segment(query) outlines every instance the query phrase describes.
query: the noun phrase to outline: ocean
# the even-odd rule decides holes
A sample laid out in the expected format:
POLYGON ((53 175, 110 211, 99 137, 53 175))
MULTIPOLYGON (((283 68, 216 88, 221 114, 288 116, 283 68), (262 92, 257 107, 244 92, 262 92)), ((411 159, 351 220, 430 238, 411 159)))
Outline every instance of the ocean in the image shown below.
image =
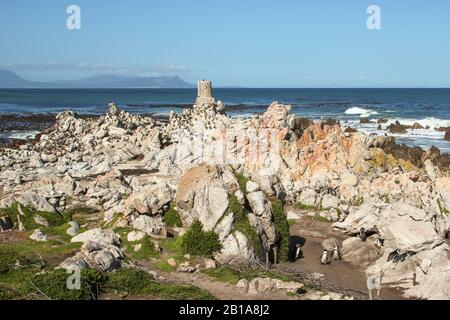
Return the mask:
MULTIPOLYGON (((216 88, 213 97, 226 103, 228 115, 235 117, 241 117, 263 112, 271 102, 275 101, 292 105, 292 113, 317 120, 328 118, 340 119, 342 126, 350 126, 367 133, 386 134, 387 130, 377 130, 378 123, 360 124, 360 118, 367 117, 374 120, 385 118, 390 121, 382 127, 398 120, 401 124, 410 125, 417 122, 427 129, 408 130, 408 134, 394 135, 399 142, 412 146, 417 146, 427 149, 433 145, 437 146, 444 152, 450 152, 450 143, 443 140, 444 132, 437 132, 437 128, 450 126, 450 89, 284 89, 216 88)), ((108 103, 114 101, 122 108, 133 113, 167 115, 170 111, 181 112, 183 108, 193 104, 197 93, 196 89, 0 89, 0 114, 34 114, 57 113, 70 108, 79 114, 102 114, 106 112, 108 103)), ((18 138, 23 136, 25 132, 9 132, 4 129, 0 136, 18 138)))

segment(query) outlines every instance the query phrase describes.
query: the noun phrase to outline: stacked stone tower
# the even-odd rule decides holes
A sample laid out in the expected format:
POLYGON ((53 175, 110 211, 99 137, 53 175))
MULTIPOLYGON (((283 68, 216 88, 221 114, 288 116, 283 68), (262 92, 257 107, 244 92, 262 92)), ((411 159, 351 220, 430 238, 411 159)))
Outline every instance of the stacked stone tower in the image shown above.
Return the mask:
POLYGON ((198 94, 196 102, 197 105, 212 103, 215 103, 215 100, 212 95, 212 85, 211 81, 207 80, 200 80, 198 83, 198 94))

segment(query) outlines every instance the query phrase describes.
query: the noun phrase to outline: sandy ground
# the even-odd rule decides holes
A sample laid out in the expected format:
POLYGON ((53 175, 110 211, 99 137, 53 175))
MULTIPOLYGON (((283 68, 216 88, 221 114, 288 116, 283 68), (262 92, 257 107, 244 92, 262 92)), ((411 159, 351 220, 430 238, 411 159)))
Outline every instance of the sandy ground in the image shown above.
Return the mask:
MULTIPOLYGON (((303 238, 305 242, 302 251, 304 257, 293 263, 284 263, 277 266, 277 270, 281 270, 285 272, 304 274, 316 272, 324 275, 325 279, 321 284, 321 289, 343 293, 351 294, 359 299, 368 299, 368 292, 366 284, 366 277, 363 269, 342 261, 334 261, 329 265, 322 265, 320 262, 320 257, 323 251, 321 243, 324 239, 333 237, 340 241, 349 238, 340 232, 332 230, 330 223, 317 221, 310 217, 304 216, 290 227, 291 236, 297 236, 303 238)), ((402 299, 401 292, 392 288, 381 289, 379 298, 383 300, 402 299)))

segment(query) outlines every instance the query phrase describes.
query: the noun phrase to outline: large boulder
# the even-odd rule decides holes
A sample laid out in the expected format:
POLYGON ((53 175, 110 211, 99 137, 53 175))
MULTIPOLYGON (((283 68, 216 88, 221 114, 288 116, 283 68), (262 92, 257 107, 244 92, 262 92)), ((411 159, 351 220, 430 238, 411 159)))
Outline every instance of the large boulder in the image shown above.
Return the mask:
POLYGON ((359 237, 353 237, 343 241, 341 251, 340 250, 342 260, 350 263, 354 265, 366 268, 373 263, 379 258, 380 254, 380 250, 375 243, 373 237, 368 238, 364 243, 359 237))
MULTIPOLYGON (((176 201, 177 209, 183 222, 183 226, 188 227, 195 221, 198 220, 202 223, 205 231, 213 230, 216 225, 225 213, 229 205, 229 188, 222 179, 225 168, 202 165, 189 170, 181 180, 177 188, 176 201)), ((235 182, 236 187, 237 189, 237 182, 235 182)))
POLYGON ((172 191, 166 183, 162 182, 154 185, 147 186, 136 192, 130 195, 125 202, 125 214, 127 215, 133 213, 141 214, 154 215, 161 213, 163 206, 167 204, 172 200, 173 196, 172 191))
POLYGON ((16 198, 17 202, 18 202, 24 206, 33 208, 34 209, 38 211, 45 212, 56 212, 56 211, 55 207, 50 204, 45 198, 34 192, 30 191, 23 194, 16 198))
POLYGON ((223 249, 219 252, 215 254, 214 258, 221 264, 247 264, 251 263, 256 262, 255 253, 252 246, 247 238, 242 232, 236 231, 228 236, 223 242, 223 249))
POLYGON ((380 209, 386 206, 386 204, 371 201, 367 201, 359 207, 351 207, 348 215, 344 221, 334 223, 333 226, 334 228, 342 230, 351 235, 358 234, 363 227, 366 230, 373 230, 375 225, 376 225, 380 209))
POLYGON ((82 242, 80 243, 92 242, 97 243, 104 246, 113 245, 120 245, 120 240, 119 236, 112 231, 107 229, 95 228, 79 234, 72 238, 71 241, 73 243, 82 242))
POLYGON ((144 215, 142 215, 138 217, 133 221, 133 228, 141 231, 147 234, 148 235, 161 235, 164 229, 164 224, 161 216, 152 217, 144 215))
POLYGON ((385 240, 385 246, 406 251, 417 252, 434 248, 444 242, 443 238, 438 235, 430 218, 423 209, 419 209, 405 202, 397 202, 385 208, 381 211, 376 224, 381 237, 385 240))

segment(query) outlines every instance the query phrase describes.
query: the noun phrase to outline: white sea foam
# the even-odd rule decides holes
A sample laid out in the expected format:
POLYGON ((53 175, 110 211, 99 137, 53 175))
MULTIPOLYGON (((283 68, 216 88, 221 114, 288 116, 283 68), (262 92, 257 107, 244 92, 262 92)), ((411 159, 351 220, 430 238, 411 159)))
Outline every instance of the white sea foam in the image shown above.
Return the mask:
POLYGON ((382 130, 378 129, 379 124, 375 122, 373 123, 362 124, 357 120, 351 119, 343 121, 344 126, 349 126, 367 134, 387 135, 395 137, 396 141, 400 143, 404 143, 410 146, 418 146, 424 149, 428 149, 433 145, 439 148, 441 152, 450 153, 450 143, 444 140, 444 132, 435 130, 435 128, 450 126, 450 120, 439 119, 430 117, 429 118, 419 119, 413 119, 399 118, 389 119, 387 123, 381 124, 382 130), (398 120, 401 124, 411 126, 416 122, 421 124, 425 129, 407 129, 406 134, 394 134, 387 131, 386 129, 390 124, 394 122, 398 120))
POLYGON ((20 140, 31 139, 35 137, 41 132, 39 131, 34 130, 26 131, 10 130, 12 131, 6 131, 0 134, 0 138, 5 139, 16 139, 20 140))
POLYGON ((418 123, 424 127, 424 128, 428 127, 432 129, 443 127, 449 127, 450 125, 450 120, 441 119, 432 117, 427 117, 423 119, 420 119, 397 118, 389 119, 388 124, 388 125, 391 123, 395 123, 395 121, 399 121, 402 125, 412 126, 414 123, 418 123))
POLYGON ((376 111, 359 107, 354 107, 347 109, 345 112, 345 114, 350 115, 359 115, 362 117, 370 117, 368 116, 379 114, 376 111))

